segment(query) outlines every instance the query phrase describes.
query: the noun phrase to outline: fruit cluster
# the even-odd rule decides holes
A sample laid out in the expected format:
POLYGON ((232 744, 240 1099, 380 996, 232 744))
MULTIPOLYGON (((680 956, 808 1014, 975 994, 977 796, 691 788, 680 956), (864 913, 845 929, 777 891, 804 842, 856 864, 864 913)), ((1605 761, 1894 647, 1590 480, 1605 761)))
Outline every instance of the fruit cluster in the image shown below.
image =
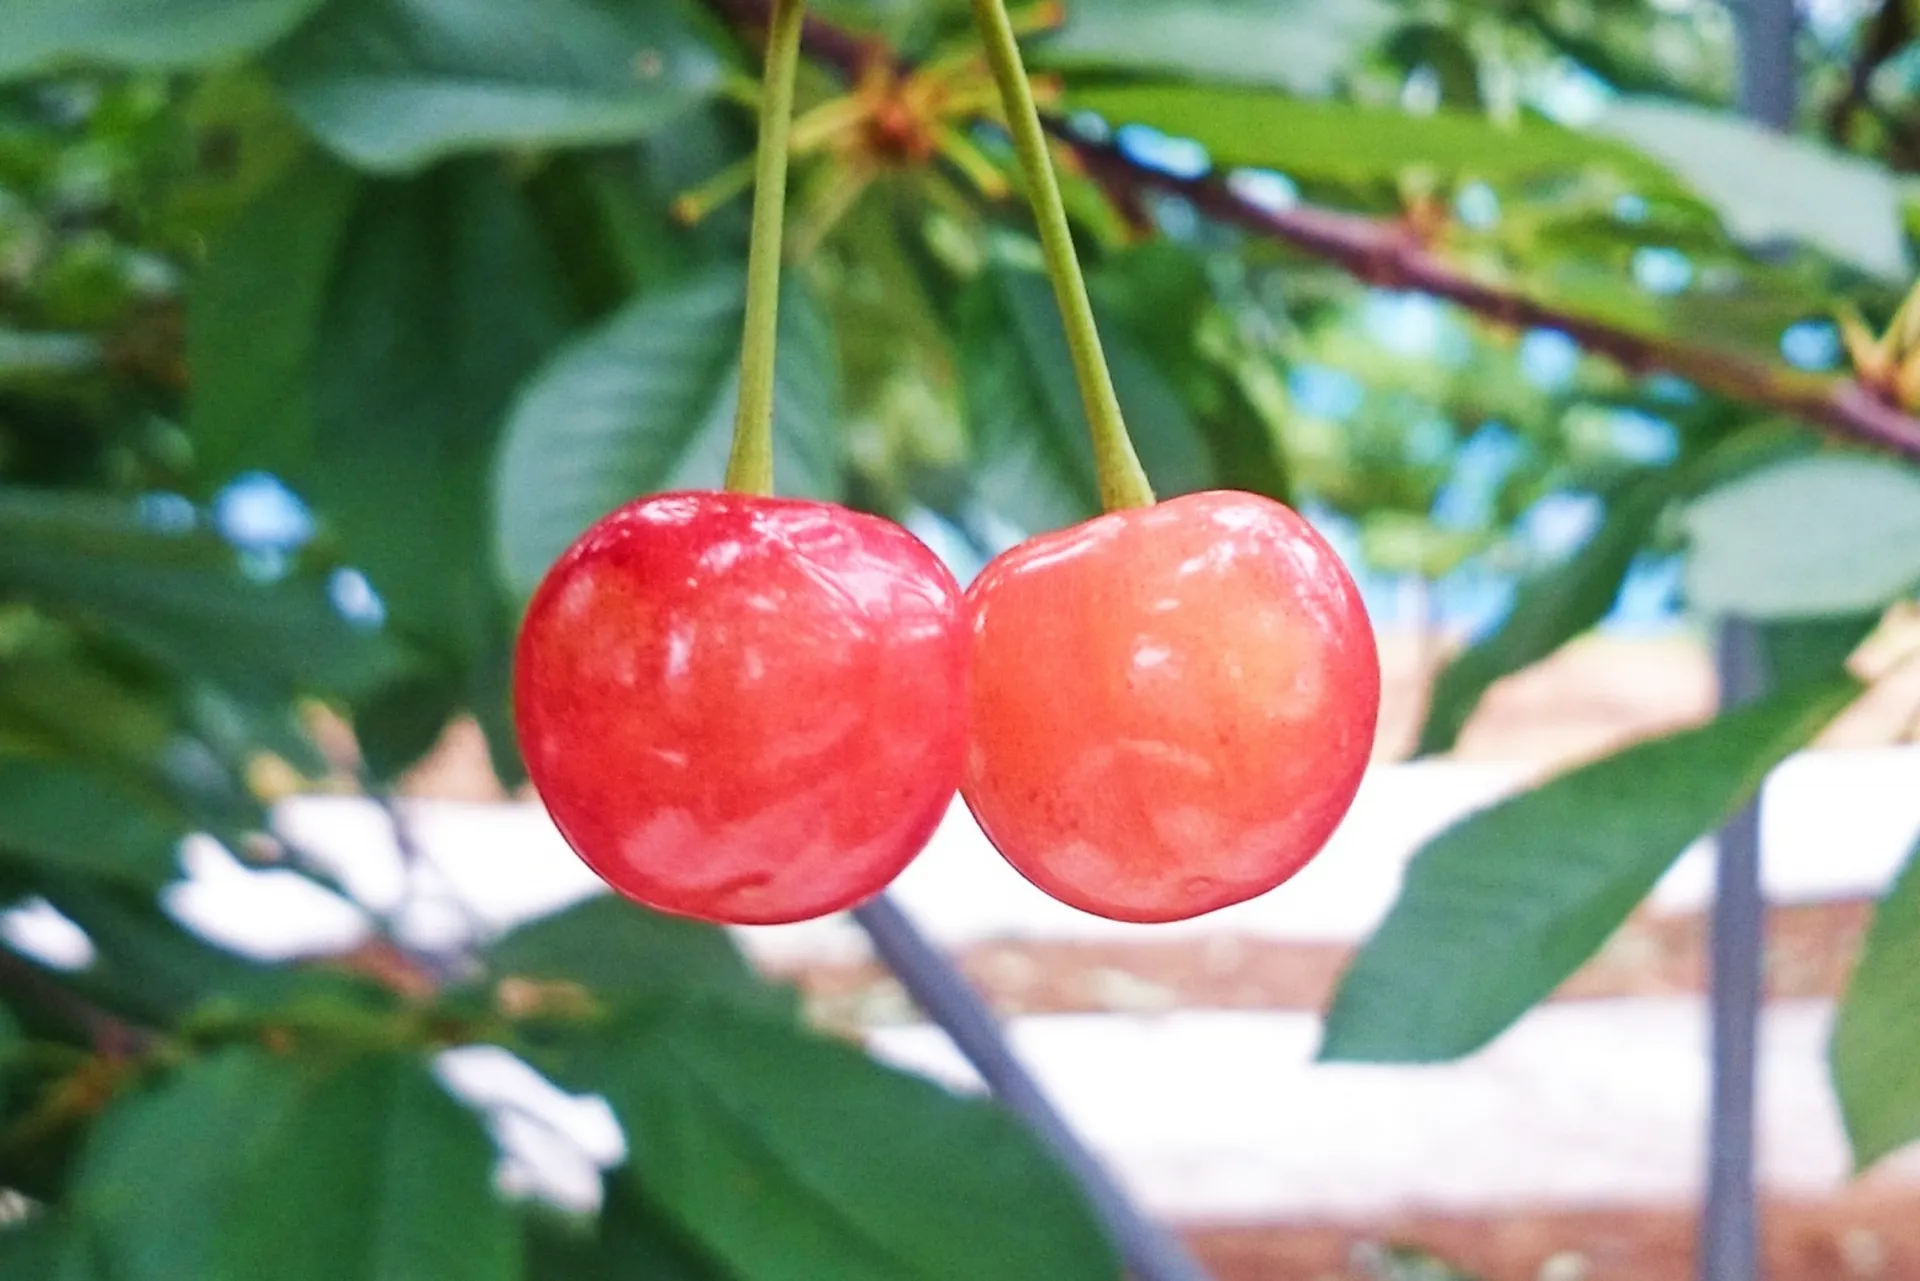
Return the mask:
POLYGON ((516 716, 528 770, 557 825, 580 856, 617 890, 658 910, 719 922, 763 924, 810 918, 853 906, 882 890, 924 846, 958 790, 994 845, 1029 880, 1064 903, 1119 920, 1168 922, 1216 909, 1277 887, 1321 849, 1353 799, 1372 745, 1380 674, 1370 626, 1351 578, 1322 537, 1286 506, 1254 494, 1214 491, 1109 514, 1007 550, 964 593, 929 549, 896 523, 830 504, 714 492, 663 493, 608 515, 555 565, 530 604, 517 653, 516 716))
POLYGON ((556 562, 528 605, 515 662, 515 718, 528 771, 567 842, 616 890, 661 911, 723 923, 770 924, 827 915, 875 896, 922 850, 959 791, 997 850, 1042 891, 1089 912, 1142 923, 1183 919, 1256 896, 1287 880, 1321 849, 1353 800, 1371 748, 1381 685, 1374 638, 1354 583, 1322 537, 1285 505, 1252 494, 1217 490, 1156 503, 1121 419, 1011 22, 1001 0, 973 0, 976 16, 1028 186, 1088 417, 1106 515, 1003 552, 964 593, 940 561, 900 525, 832 504, 772 498, 773 363, 788 142, 803 0, 776 0, 768 35, 738 411, 725 492, 688 491, 641 498, 599 521, 556 562))

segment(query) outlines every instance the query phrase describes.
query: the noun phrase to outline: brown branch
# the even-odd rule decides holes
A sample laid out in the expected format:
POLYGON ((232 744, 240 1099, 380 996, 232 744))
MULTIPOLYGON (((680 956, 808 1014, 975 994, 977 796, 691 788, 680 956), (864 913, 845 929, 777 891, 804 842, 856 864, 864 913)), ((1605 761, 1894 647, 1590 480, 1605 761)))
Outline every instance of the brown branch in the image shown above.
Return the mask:
MULTIPOLYGON (((1506 325, 1555 329, 1592 351, 1609 357, 1636 374, 1662 369, 1727 398, 1799 418, 1836 436, 1920 460, 1920 422, 1857 381, 1800 375, 1733 353, 1655 338, 1549 305, 1513 288, 1473 278, 1432 252, 1400 222, 1305 207, 1276 211, 1237 196, 1219 174, 1193 179, 1174 177, 1136 162, 1112 145, 1093 142, 1072 133, 1057 119, 1048 122, 1054 133, 1075 151, 1108 191, 1139 193, 1153 190, 1180 196, 1209 217, 1277 240, 1341 268, 1368 284, 1436 296, 1506 325)), ((873 43, 821 20, 808 25, 805 48, 810 56, 852 79, 884 51, 873 43)), ((737 27, 765 25, 769 0, 709 0, 737 27)))

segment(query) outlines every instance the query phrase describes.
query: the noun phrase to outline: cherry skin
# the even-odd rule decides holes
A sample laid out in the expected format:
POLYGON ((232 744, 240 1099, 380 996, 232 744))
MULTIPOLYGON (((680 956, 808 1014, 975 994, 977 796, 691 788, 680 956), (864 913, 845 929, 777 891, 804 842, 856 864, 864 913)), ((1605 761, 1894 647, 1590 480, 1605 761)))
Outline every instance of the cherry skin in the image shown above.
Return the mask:
POLYGON ((1279 502, 1246 493, 1214 490, 1115 513, 1017 545, 991 562, 967 591, 972 624, 971 729, 961 794, 994 846, 1043 892, 1089 913, 1133 923, 1184 920, 1262 894, 1290 878, 1324 846, 1356 795, 1373 743, 1380 697, 1379 652, 1358 591, 1336 554, 1308 523, 1279 502))
POLYGON ((516 654, 514 719, 529 774, 556 825, 577 854, 618 892, 659 911, 720 923, 773 924, 816 917, 856 905, 883 889, 924 846, 952 801, 964 753, 966 636, 960 587, 935 555, 898 524, 831 504, 713 492, 680 492, 636 500, 597 523, 555 563, 529 603, 516 654))

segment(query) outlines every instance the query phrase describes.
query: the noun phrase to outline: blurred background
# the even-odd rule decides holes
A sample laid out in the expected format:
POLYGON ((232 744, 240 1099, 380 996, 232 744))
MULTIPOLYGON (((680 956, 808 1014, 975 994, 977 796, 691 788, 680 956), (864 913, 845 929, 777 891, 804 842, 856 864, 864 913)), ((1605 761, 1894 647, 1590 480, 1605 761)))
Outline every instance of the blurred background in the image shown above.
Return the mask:
MULTIPOLYGON (((1920 220, 1920 15, 1904 0, 1047 0, 1015 6, 1124 409, 1159 493, 1234 486, 1285 499, 1329 534, 1365 592, 1387 680, 1373 774, 1326 854, 1267 898, 1176 927, 1118 927, 1048 901, 1003 865, 959 806, 893 897, 1001 1015, 1018 1056, 1147 1217, 1172 1226, 1221 1281, 1920 1278, 1920 877, 1902 874, 1919 831, 1920 325, 1907 299, 1920 220), (1719 829, 1768 779, 1757 816, 1764 923, 1756 1117, 1757 1254, 1712 1266, 1697 1230, 1709 1165, 1709 978, 1719 829), (1763 656, 1729 687, 1729 634, 1763 656)), ((1119 1276, 1112 1233, 887 970, 854 920, 721 933, 611 903, 547 824, 515 755, 507 690, 517 612, 550 561, 596 518, 637 494, 720 483, 732 417, 763 3, 753 0, 0 0, 0 1048, 0 1276, 63 1281, 1043 1279, 1119 1276)), ((1098 510, 1082 411, 988 71, 958 0, 816 0, 803 54, 776 410, 778 487, 898 518, 967 578, 1000 549, 1098 510)))

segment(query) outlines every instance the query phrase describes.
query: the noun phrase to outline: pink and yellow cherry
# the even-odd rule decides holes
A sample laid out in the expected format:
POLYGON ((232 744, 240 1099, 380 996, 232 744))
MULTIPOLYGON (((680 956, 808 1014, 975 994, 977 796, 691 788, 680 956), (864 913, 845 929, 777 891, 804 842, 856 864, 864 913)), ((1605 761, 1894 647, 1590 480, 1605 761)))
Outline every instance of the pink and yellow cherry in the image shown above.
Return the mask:
POLYGON ((556 562, 530 602, 516 650, 515 720, 529 774, 556 825, 577 854, 618 892, 659 911, 720 923, 773 924, 816 917, 856 905, 881 891, 920 851, 951 804, 963 758, 967 645, 961 589, 934 554, 898 524, 832 504, 717 492, 680 492, 639 499, 599 521, 556 562))
POLYGON ((1375 639, 1356 586, 1333 550, 1307 522, 1281 503, 1246 493, 1214 490, 1120 511, 1015 546, 994 560, 967 590, 972 626, 970 745, 960 791, 990 840, 1010 863, 1041 890, 1076 908, 1121 921, 1163 922, 1189 918, 1260 895, 1290 878, 1321 850, 1351 805, 1370 755, 1379 707, 1380 672, 1375 639))

